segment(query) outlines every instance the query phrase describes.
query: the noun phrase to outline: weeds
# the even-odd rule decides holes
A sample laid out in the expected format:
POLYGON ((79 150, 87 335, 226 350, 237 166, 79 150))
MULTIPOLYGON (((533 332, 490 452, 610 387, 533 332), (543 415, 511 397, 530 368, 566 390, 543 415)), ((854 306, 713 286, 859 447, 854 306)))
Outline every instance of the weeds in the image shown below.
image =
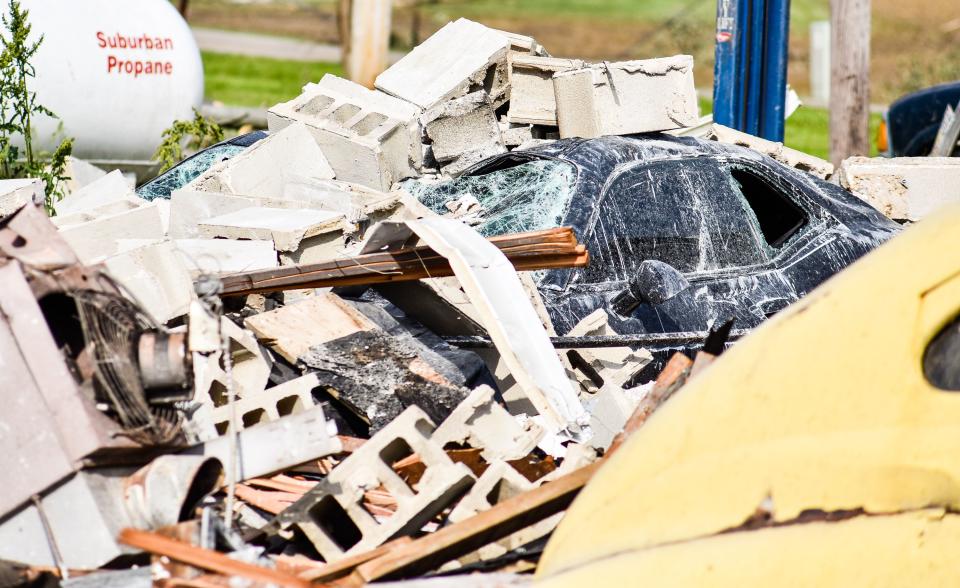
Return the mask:
POLYGON ((220 126, 216 123, 202 116, 198 111, 194 108, 194 118, 190 120, 178 120, 162 133, 163 140, 153 157, 161 163, 161 173, 171 168, 184 158, 184 146, 191 151, 197 151, 223 140, 224 134, 220 126))

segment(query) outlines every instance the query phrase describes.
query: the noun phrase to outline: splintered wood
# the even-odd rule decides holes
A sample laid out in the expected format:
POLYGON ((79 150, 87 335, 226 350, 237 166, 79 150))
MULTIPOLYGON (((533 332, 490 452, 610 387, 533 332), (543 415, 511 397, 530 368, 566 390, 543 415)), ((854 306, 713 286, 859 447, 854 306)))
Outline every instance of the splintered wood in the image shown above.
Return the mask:
MULTIPOLYGON (((452 276, 453 272, 448 261, 428 247, 421 246, 367 254, 324 262, 243 273, 222 277, 223 296, 245 295, 297 289, 348 286, 407 281, 452 276)), ((488 240, 500 249, 517 270, 531 270, 584 267, 590 262, 585 246, 578 242, 571 227, 493 237, 488 240)))

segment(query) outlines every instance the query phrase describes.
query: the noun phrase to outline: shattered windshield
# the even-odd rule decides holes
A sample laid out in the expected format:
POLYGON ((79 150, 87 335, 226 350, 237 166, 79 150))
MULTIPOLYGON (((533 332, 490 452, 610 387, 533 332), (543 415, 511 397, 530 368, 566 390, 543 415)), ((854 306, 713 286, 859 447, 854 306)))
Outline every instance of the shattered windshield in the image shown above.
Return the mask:
POLYGON ((561 161, 543 159, 529 162, 477 176, 466 176, 450 181, 435 183, 411 180, 404 183, 403 187, 421 202, 439 215, 448 214, 452 209, 447 205, 469 198, 477 200, 481 208, 478 214, 479 222, 475 227, 485 237, 509 233, 541 230, 560 226, 573 196, 576 172, 572 164, 561 161))
POLYGON ((207 149, 184 161, 137 189, 137 196, 149 201, 159 198, 169 199, 173 191, 183 187, 215 164, 232 157, 245 150, 246 146, 230 144, 223 144, 207 149))

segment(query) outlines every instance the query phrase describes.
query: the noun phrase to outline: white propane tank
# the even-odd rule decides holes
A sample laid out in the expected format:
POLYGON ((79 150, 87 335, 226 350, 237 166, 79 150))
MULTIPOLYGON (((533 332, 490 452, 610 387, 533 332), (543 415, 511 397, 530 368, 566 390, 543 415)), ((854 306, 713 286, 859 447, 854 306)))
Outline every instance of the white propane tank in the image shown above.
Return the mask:
MULTIPOLYGON (((43 34, 44 40, 33 60, 36 76, 30 87, 37 93, 37 101, 58 115, 59 120, 42 117, 35 124, 34 141, 48 151, 56 145, 54 135, 74 137, 74 155, 83 159, 148 160, 161 141, 161 134, 174 120, 192 118, 192 109, 202 103, 204 83, 201 56, 189 27, 169 0, 22 0, 22 7, 28 10, 32 30, 31 41, 43 34)), ((6 0, 0 0, 3 12, 8 10, 6 0)))

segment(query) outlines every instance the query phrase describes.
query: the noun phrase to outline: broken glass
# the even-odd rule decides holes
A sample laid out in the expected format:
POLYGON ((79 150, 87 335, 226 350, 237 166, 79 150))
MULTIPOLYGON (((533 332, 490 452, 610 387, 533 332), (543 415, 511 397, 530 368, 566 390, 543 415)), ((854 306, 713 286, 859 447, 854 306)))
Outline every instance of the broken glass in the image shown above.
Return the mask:
POLYGON ((560 226, 573 196, 577 170, 570 163, 549 159, 542 159, 476 176, 464 176, 450 181, 433 183, 417 180, 410 180, 402 184, 404 188, 426 206, 438 214, 444 215, 449 214, 451 209, 446 205, 471 197, 480 203, 481 209, 479 216, 481 221, 475 228, 486 237, 510 233, 541 230, 560 226))
POLYGON ((169 199, 173 191, 184 186, 214 165, 230 158, 245 150, 248 146, 225 143, 204 150, 185 160, 137 189, 137 195, 146 200, 151 201, 158 198, 169 199))

